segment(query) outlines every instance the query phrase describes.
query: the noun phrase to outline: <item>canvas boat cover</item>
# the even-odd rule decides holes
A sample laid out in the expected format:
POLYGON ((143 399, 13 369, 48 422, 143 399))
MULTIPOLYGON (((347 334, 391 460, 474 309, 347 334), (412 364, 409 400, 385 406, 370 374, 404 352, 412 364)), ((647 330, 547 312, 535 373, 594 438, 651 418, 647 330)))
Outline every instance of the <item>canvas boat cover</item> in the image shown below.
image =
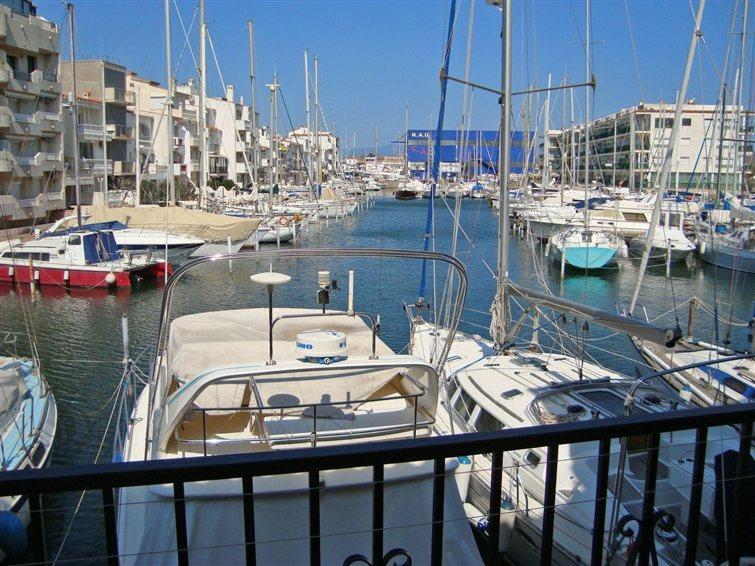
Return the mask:
MULTIPOLYGON (((172 206, 168 207, 149 206, 133 207, 114 207, 89 206, 83 211, 88 223, 104 223, 117 221, 131 228, 137 228, 166 231, 170 233, 201 238, 207 242, 226 243, 229 235, 233 242, 245 241, 257 230, 260 220, 252 218, 238 218, 172 206)), ((59 231, 75 226, 76 219, 72 218, 60 225, 59 231)))
POLYGON ((5 423, 5 417, 8 410, 14 406, 21 397, 25 395, 28 389, 24 378, 25 368, 18 359, 10 357, 0 357, 0 421, 5 423))
MULTIPOLYGON (((215 369, 254 364, 265 364, 269 359, 268 309, 241 309, 185 315, 172 322, 168 349, 169 373, 181 383, 186 384, 199 375, 215 369)), ((337 365, 317 367, 323 370, 315 378, 311 371, 289 372, 282 376, 267 376, 257 379, 257 387, 265 404, 275 405, 277 396, 286 395, 290 404, 323 402, 325 394, 333 402, 349 399, 365 399, 394 378, 398 371, 395 367, 362 371, 351 369, 339 369, 337 365)), ((297 360, 296 335, 302 331, 316 329, 332 330, 346 333, 349 357, 368 358, 372 352, 372 330, 361 318, 344 315, 327 317, 282 319, 274 325, 274 358, 277 363, 297 360)), ((247 386, 240 382, 236 384, 208 385, 194 402, 201 407, 240 407, 247 386)), ((427 410, 434 410, 434 402, 429 400, 437 396, 436 378, 422 371, 415 376, 429 392, 427 410)), ((283 315, 313 313, 317 312, 310 309, 274 308, 273 318, 283 315)), ((376 342, 376 355, 381 356, 393 355, 391 349, 377 337, 376 342)))

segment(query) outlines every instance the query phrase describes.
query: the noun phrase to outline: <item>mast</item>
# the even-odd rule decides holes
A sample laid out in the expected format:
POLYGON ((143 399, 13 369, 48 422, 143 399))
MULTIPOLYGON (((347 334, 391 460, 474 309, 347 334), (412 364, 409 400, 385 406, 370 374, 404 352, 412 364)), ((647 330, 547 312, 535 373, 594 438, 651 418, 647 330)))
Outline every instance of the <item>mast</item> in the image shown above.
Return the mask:
POLYGON ((69 42, 71 62, 73 98, 72 102, 73 108, 73 136, 74 170, 75 192, 76 202, 77 226, 80 230, 82 225, 81 200, 81 191, 79 175, 79 148, 78 135, 79 131, 78 118, 77 90, 75 60, 75 39, 74 16, 74 4, 69 1, 66 5, 69 29, 69 42))
POLYGON ((304 50, 304 57, 305 83, 305 98, 306 120, 306 128, 307 132, 306 137, 306 155, 310 158, 305 160, 305 166, 311 174, 312 133, 311 131, 310 110, 309 78, 308 61, 308 50, 304 50))
POLYGON ((254 56, 254 35, 253 20, 248 20, 247 24, 249 44, 249 67, 250 89, 250 113, 252 134, 253 152, 253 161, 251 169, 252 177, 253 189, 256 195, 258 181, 257 174, 258 159, 257 152, 258 145, 257 138, 257 130, 255 100, 255 79, 254 56))
POLYGON ((502 99, 500 120, 501 142, 499 146, 499 200, 498 251, 498 286, 494 306, 494 313, 498 317, 493 322, 495 331, 494 335, 495 343, 500 347, 505 344, 509 323, 509 310, 507 289, 509 260, 508 255, 509 215, 509 171, 510 167, 511 107, 511 0, 504 0, 502 7, 502 88, 503 95, 502 99))
MULTIPOLYGON (((564 194, 564 188, 566 168, 566 161, 565 134, 566 130, 565 126, 566 122, 566 98, 562 91, 562 110, 561 129, 562 129, 560 149, 561 159, 561 170, 560 193, 560 205, 563 206, 564 194)), ((564 77, 563 82, 564 86, 566 86, 566 77, 564 77)))
MULTIPOLYGON (((589 142, 590 120, 590 101, 591 87, 589 84, 585 86, 585 144, 584 153, 585 157, 584 166, 585 183, 584 198, 584 214, 585 230, 589 229, 589 194, 590 176, 589 171, 590 151, 589 142)), ((590 51, 590 0, 586 0, 586 32, 585 55, 585 82, 590 84, 591 80, 590 51)))
MULTIPOLYGON (((655 231, 660 218, 662 194, 667 188, 674 149, 681 125, 681 119, 683 107, 697 44, 702 34, 700 28, 706 0, 699 0, 695 21, 695 26, 688 51, 680 90, 677 98, 676 105, 669 142, 666 149, 659 178, 656 200, 649 228, 645 238, 645 244, 638 276, 633 292, 628 313, 632 314, 638 297, 648 260, 655 231)), ((722 103, 722 110, 725 106, 725 86, 724 84, 722 103)), ((717 182, 720 182, 720 168, 717 182)), ((719 154, 719 169, 720 167, 720 152, 719 154)))
POLYGON ((320 152, 319 117, 319 102, 318 79, 318 58, 316 55, 314 58, 314 112, 315 144, 316 166, 316 177, 318 188, 322 181, 322 174, 320 152))
POLYGON ((544 154, 543 185, 545 189, 549 186, 550 176, 550 161, 549 157, 550 143, 549 135, 550 121, 550 98, 551 94, 550 90, 551 86, 551 75, 549 72, 548 77, 548 91, 546 99, 545 121, 544 128, 544 154))
POLYGON ((141 159, 140 146, 141 142, 140 135, 140 87, 139 82, 135 82, 135 143, 136 147, 135 188, 135 206, 139 206, 141 203, 141 159))
POLYGON ((175 202, 174 168, 173 155, 173 92, 171 58, 170 19, 170 0, 165 0, 164 4, 165 22, 166 69, 167 84, 166 97, 167 123, 167 135, 168 161, 166 183, 167 201, 171 203, 175 202))
POLYGON ((207 162, 206 156, 207 152, 206 141, 206 103, 205 99, 206 87, 206 34, 205 11, 205 4, 204 0, 199 0, 199 7, 199 93, 198 126, 200 159, 199 162, 199 174, 200 208, 206 209, 207 204, 206 200, 207 162))
POLYGON ((404 148, 404 159, 405 175, 408 175, 408 135, 409 113, 408 104, 405 104, 405 122, 404 135, 405 139, 404 148))
POLYGON ((101 60, 101 78, 102 90, 101 113, 102 113, 101 120, 102 133, 103 155, 103 196, 105 206, 108 206, 109 201, 108 178, 107 163, 108 159, 107 144, 107 126, 106 109, 105 72, 105 61, 101 60))
POLYGON ((574 89, 570 89, 570 101, 571 119, 570 123, 571 143, 571 159, 570 170, 571 178, 570 187, 576 187, 577 183, 577 161, 576 138, 575 123, 574 118, 575 114, 574 109, 574 89))

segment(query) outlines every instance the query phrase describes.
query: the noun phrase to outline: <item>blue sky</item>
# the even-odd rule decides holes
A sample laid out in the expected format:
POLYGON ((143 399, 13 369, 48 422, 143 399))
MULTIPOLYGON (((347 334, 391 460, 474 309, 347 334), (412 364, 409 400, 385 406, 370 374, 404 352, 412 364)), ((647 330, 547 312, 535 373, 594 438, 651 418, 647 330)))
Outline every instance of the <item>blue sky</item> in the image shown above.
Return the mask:
MULTIPOLYGON (((381 146, 399 136, 404 127, 404 106, 409 106, 410 128, 434 127, 439 101, 438 75, 450 2, 441 0, 368 2, 364 1, 246 1, 206 0, 207 21, 225 81, 236 85, 236 92, 249 99, 246 19, 255 20, 257 100, 265 122, 268 114, 264 85, 277 70, 294 126, 304 122, 303 50, 320 58, 320 96, 329 126, 352 141, 352 131, 357 133, 357 147, 372 146, 376 124, 381 146)), ((642 93, 645 101, 674 100, 694 21, 690 1, 611 1, 592 2, 594 70, 598 80, 594 116, 604 115, 639 102, 642 93), (626 13, 630 16, 639 65, 639 85, 626 13)), ((162 2, 150 0, 120 1, 78 0, 76 4, 78 57, 107 57, 144 76, 164 83, 165 63, 162 2)), ((585 5, 582 1, 525 1, 514 4, 514 88, 519 90, 529 82, 543 86, 550 71, 556 84, 565 73, 574 80, 584 80, 583 44, 585 5)), ((709 0, 702 24, 705 42, 695 66, 688 97, 713 104, 719 83, 716 67, 721 67, 732 15, 737 8, 741 20, 741 0, 709 0)), ((470 74, 473 81, 493 86, 500 85, 500 11, 478 0, 475 5, 470 74)), ((459 1, 451 64, 451 75, 464 76, 470 1, 459 1)), ((195 68, 173 4, 172 30, 174 71, 180 81, 191 77, 195 68)), ((477 90, 472 97, 472 128, 498 128, 496 97, 477 90)), ((458 126, 461 115, 462 86, 450 84, 445 125, 458 126)), ((58 0, 37 1, 39 14, 59 23, 64 20, 64 9, 58 0)), ((208 88, 210 95, 222 94, 221 82, 208 46, 208 88)), ((180 1, 176 4, 187 29, 195 13, 196 2, 180 1)), ((583 115, 584 102, 581 90, 575 97, 577 120, 583 115)), ((554 123, 561 121, 561 100, 552 100, 554 123)), ((196 55, 196 22, 189 38, 196 55)), ((755 5, 750 11, 751 32, 755 26, 755 5)), ((533 101, 534 113, 542 105, 542 98, 533 101)), ((281 115, 281 129, 289 122, 281 115)))

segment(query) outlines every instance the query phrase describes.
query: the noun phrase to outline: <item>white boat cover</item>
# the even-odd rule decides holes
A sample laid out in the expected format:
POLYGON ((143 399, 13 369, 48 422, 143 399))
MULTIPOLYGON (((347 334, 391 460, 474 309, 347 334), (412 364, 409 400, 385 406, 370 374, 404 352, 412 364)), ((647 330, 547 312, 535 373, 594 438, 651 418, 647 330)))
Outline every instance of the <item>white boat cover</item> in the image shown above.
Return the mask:
MULTIPOLYGON (((245 363, 267 362, 269 354, 269 342, 268 309, 258 308, 208 312, 183 316, 171 322, 168 349, 171 374, 183 381, 209 368, 245 363)), ((296 335, 306 330, 326 329, 346 333, 349 357, 366 357, 372 353, 372 330, 359 316, 352 317, 345 315, 337 316, 282 319, 274 325, 274 357, 275 361, 296 360, 299 356, 296 351, 296 335)), ((311 309, 274 308, 273 318, 284 315, 299 314, 311 314, 319 312, 311 309)), ((377 356, 393 354, 392 350, 378 337, 375 342, 377 356)))
MULTIPOLYGON (((241 309, 187 315, 174 320, 171 325, 168 354, 170 374, 186 387, 199 385, 191 382, 198 376, 218 369, 227 374, 235 365, 251 373, 255 364, 263 367, 269 358, 268 309, 241 309)), ((360 370, 337 363, 328 366, 306 363, 301 363, 283 374, 258 376, 254 380, 265 406, 322 403, 366 399, 396 377, 400 370, 397 366, 380 369, 376 367, 360 370), (295 371, 312 368, 319 371, 295 371)), ((372 330, 361 318, 342 315, 328 317, 283 319, 274 325, 274 356, 279 368, 300 357, 296 350, 296 335, 303 331, 318 328, 343 332, 346 336, 349 358, 368 358, 372 352, 372 330)), ((240 407, 249 391, 246 380, 239 379, 232 383, 205 386, 194 402, 201 408, 240 407)), ((431 375, 424 367, 410 373, 428 390, 428 395, 419 402, 422 408, 434 415, 437 396, 437 376, 431 375)), ((274 309, 274 317, 286 314, 309 314, 317 312, 310 309, 274 309)), ((377 337, 376 350, 377 356, 393 356, 391 349, 377 337)), ((169 407, 165 415, 184 410, 179 407, 169 407)), ((212 379, 211 374, 202 379, 212 379)))
POLYGON ((0 357, 0 421, 4 421, 5 414, 27 391, 27 386, 23 376, 24 369, 19 360, 11 357, 0 357))
MULTIPOLYGON (((254 506, 257 563, 264 565, 309 564, 309 505, 306 475, 297 474, 278 477, 256 478, 254 506), (288 481, 289 492, 266 493, 267 480, 275 480, 279 489, 287 489, 281 482, 288 481)), ((244 564, 244 523, 240 480, 229 481, 186 484, 186 514, 190 564, 244 564)), ((330 565, 342 564, 353 553, 371 557, 373 487, 369 480, 371 468, 321 472, 320 509, 321 533, 321 562, 330 565), (350 485, 351 480, 362 478, 369 481, 350 485)), ((384 502, 384 552, 396 548, 406 549, 415 565, 430 565, 432 497, 432 462, 426 465, 406 464, 385 467, 384 502)), ((176 564, 174 517, 174 506, 170 486, 124 488, 121 492, 118 527, 120 559, 122 564, 176 564)), ((453 475, 455 460, 447 463, 445 485, 442 563, 449 565, 475 565, 481 562, 453 475)))
MULTIPOLYGON (((129 227, 165 231, 176 234, 198 237, 208 242, 225 243, 230 235, 232 242, 244 241, 255 232, 260 220, 252 218, 240 218, 210 213, 173 206, 167 207, 151 206, 129 207, 117 207, 89 206, 83 211, 90 223, 118 221, 129 227)), ((75 218, 61 225, 60 229, 75 227, 75 218)))

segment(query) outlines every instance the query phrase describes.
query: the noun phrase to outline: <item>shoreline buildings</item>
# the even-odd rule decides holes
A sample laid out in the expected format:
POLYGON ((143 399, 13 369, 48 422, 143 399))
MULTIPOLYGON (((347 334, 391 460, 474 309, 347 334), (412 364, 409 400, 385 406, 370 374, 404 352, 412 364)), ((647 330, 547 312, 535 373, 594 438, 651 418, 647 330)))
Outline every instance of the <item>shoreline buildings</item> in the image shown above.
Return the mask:
MULTIPOLYGON (((593 121, 590 126, 590 178, 607 185, 628 187, 633 190, 656 188, 666 148, 669 144, 675 105, 670 103, 642 103, 593 121)), ((697 104, 690 99, 683 107, 681 128, 672 158, 670 183, 680 192, 701 193, 717 181, 719 148, 721 152, 721 186, 733 190, 741 185, 744 165, 752 154, 752 147, 740 142, 746 138, 746 112, 741 108, 727 105, 723 127, 723 144, 719 147, 722 134, 720 106, 697 104)), ((540 157, 544 170, 544 178, 556 179, 564 176, 568 184, 584 182, 584 124, 572 128, 548 131, 549 148, 547 160, 543 155, 543 144, 540 145, 540 157)))

